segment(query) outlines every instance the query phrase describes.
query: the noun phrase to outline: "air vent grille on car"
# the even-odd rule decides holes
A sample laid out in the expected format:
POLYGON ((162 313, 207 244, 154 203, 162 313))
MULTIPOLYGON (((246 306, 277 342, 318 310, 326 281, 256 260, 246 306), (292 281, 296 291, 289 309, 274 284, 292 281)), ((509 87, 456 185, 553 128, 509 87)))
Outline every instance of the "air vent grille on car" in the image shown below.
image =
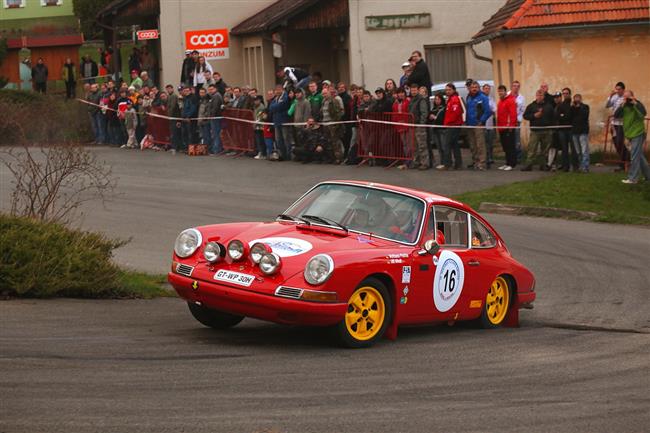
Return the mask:
POLYGON ((187 265, 179 263, 178 262, 176 269, 177 273, 187 276, 191 276, 194 269, 194 267, 187 265))
POLYGON ((285 297, 295 299, 300 299, 303 291, 302 289, 287 287, 282 286, 277 288, 275 292, 276 296, 285 297))

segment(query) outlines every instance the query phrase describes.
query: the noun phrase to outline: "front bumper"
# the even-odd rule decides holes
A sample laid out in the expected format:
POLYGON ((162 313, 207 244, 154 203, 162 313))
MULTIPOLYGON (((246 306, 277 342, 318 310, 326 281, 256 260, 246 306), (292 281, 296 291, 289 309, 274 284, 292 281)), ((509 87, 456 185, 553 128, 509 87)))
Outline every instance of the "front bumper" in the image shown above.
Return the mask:
POLYGON ((180 297, 190 302, 199 302, 207 307, 233 314, 260 319, 277 323, 306 325, 311 326, 325 326, 337 324, 343 319, 347 310, 347 303, 326 303, 303 301, 254 292, 244 288, 240 289, 216 283, 198 280, 171 272, 168 275, 168 280, 180 297))

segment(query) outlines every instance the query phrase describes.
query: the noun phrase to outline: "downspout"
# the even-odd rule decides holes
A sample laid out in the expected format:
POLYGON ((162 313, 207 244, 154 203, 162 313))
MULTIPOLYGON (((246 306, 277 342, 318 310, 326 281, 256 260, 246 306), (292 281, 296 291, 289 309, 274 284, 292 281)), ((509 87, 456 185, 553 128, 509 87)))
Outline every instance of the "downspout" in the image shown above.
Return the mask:
POLYGON ((493 59, 491 58, 479 55, 475 50, 474 45, 475 44, 471 43, 469 45, 471 51, 474 58, 478 60, 487 62, 492 63, 493 59))

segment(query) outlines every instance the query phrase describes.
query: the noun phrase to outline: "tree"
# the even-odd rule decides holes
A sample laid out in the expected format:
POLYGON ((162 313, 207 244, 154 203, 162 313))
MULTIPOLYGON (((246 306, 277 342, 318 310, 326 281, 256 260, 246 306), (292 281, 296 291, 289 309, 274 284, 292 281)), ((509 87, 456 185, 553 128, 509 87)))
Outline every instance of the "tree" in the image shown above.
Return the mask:
POLYGON ((98 36, 101 29, 96 23, 96 14, 113 0, 74 0, 73 5, 74 14, 79 18, 82 32, 84 33, 85 39, 89 40, 94 39, 98 36))

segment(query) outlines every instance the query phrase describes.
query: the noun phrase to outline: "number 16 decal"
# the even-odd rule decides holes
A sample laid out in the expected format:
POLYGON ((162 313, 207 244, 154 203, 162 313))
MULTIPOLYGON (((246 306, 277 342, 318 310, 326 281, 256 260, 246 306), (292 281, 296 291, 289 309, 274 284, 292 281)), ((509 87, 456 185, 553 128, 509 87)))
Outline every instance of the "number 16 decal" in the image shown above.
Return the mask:
POLYGON ((434 278, 433 297, 435 306, 438 311, 443 312, 449 311, 456 303, 459 298, 463 288, 464 278, 464 269, 462 259, 455 253, 448 250, 443 250, 438 259, 438 264, 434 278))

